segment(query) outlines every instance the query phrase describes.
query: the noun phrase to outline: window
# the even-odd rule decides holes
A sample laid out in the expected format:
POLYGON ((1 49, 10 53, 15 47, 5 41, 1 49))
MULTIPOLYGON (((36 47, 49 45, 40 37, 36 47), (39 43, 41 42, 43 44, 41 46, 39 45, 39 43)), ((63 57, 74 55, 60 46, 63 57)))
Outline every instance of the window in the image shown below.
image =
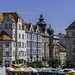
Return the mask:
POLYGON ((9 52, 5 52, 7 53, 4 55, 9 56, 9 52))
POLYGON ((22 30, 24 30, 24 25, 22 25, 22 30))
POLYGON ((20 53, 21 53, 19 50, 19 55, 20 57, 20 53))
POLYGON ((17 43, 20 45, 17 46, 21 47, 21 42, 17 43))
POLYGON ((73 48, 73 53, 75 53, 75 48, 73 48))
POLYGON ((19 23, 19 30, 21 30, 21 25, 19 23))
POLYGON ((24 42, 22 42, 22 46, 24 49, 24 42))
POLYGON ((14 17, 10 17, 13 19, 14 19, 14 17))
POLYGON ((24 56, 24 51, 22 51, 22 56, 24 56))
POLYGON ((8 27, 8 25, 6 23, 5 26, 6 30, 8 27))
POLYGON ((19 39, 21 39, 21 34, 19 32, 19 39))
POLYGON ((9 42, 7 42, 5 43, 6 47, 9 47, 9 42))
POLYGON ((10 22, 9 27, 10 30, 12 28, 12 24, 10 22))
POLYGON ((75 45, 75 40, 73 40, 73 45, 75 45))
POLYGON ((24 34, 22 34, 22 39, 24 39, 24 34))
POLYGON ((34 40, 34 35, 32 35, 32 39, 34 40))
POLYGON ((19 19, 19 22, 21 22, 21 19, 19 19))
POLYGON ((10 19, 11 18, 7 17, 7 21, 10 21, 10 19))
POLYGON ((72 32, 72 36, 75 36, 75 32, 72 32))

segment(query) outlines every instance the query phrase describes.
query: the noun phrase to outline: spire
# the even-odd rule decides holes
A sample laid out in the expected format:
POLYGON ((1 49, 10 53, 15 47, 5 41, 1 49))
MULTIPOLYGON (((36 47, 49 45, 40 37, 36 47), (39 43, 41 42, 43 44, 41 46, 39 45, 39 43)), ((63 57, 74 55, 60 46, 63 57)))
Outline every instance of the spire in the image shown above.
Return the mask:
POLYGON ((41 13, 39 20, 42 21, 44 20, 43 15, 41 13))
POLYGON ((46 26, 46 23, 42 20, 44 20, 43 15, 41 13, 39 20, 40 21, 36 24, 38 25, 42 27, 42 26, 46 26))

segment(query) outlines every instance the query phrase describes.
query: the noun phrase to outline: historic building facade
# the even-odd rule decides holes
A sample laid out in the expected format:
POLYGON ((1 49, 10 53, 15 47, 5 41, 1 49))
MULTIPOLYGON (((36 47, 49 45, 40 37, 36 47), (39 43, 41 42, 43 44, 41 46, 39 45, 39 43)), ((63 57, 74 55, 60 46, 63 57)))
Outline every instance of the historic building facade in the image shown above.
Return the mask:
POLYGON ((40 33, 39 26, 37 25, 28 24, 30 25, 26 25, 26 45, 27 43, 26 48, 27 53, 26 57, 27 57, 26 61, 30 61, 28 62, 39 60, 37 61, 42 61, 42 34, 40 33))
POLYGON ((38 60, 42 60, 42 53, 40 52, 42 52, 41 48, 42 50, 41 45, 42 40, 41 36, 42 36, 40 32, 39 31, 39 26, 37 26, 31 25, 29 28, 29 30, 27 29, 28 27, 26 26, 30 24, 24 22, 20 16, 15 12, 10 12, 8 13, 0 13, 0 65, 6 65, 11 66, 13 64, 18 64, 16 65, 20 64, 18 65, 23 64, 25 64, 26 61, 32 61, 30 60, 34 61, 38 59, 38 60), (29 54, 30 52, 30 56, 29 54))
POLYGON ((63 67, 65 65, 66 59, 66 41, 65 36, 67 35, 59 33, 58 35, 59 37, 59 57, 61 64, 59 65, 63 67))
POLYGON ((50 39, 49 34, 47 31, 47 25, 44 21, 44 19, 42 15, 40 15, 39 22, 37 24, 40 28, 40 30, 42 34, 42 61, 45 61, 43 62, 44 66, 47 66, 47 61, 49 58, 49 52, 50 54, 49 45, 49 37, 50 39))
POLYGON ((59 59, 59 37, 55 35, 51 35, 50 38, 50 56, 49 57, 53 59, 59 59))
POLYGON ((75 21, 73 22, 72 23, 72 24, 68 26, 68 28, 66 30, 66 38, 65 36, 66 40, 66 48, 67 60, 70 61, 71 61, 71 63, 75 64, 75 21))
POLYGON ((64 67, 63 66, 65 65, 66 57, 66 47, 61 44, 59 44, 59 59, 61 63, 60 66, 64 67))
POLYGON ((20 63, 24 63, 26 59, 26 53, 25 55, 26 49, 24 44, 26 43, 25 40, 25 24, 26 24, 19 15, 15 12, 10 12, 8 13, 0 13, 0 34, 1 32, 0 39, 1 37, 0 41, 2 42, 0 42, 2 46, 0 46, 0 52, 2 55, 0 57, 0 61, 2 65, 7 65, 7 62, 10 67, 11 65, 16 63, 16 64, 20 63))

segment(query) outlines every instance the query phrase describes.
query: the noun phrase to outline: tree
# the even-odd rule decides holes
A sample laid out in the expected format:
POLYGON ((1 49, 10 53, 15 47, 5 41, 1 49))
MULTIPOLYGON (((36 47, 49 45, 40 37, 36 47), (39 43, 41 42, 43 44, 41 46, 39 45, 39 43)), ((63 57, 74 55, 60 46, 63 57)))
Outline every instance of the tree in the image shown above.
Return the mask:
POLYGON ((42 62, 43 61, 36 61, 32 62, 27 62, 27 66, 29 67, 33 67, 34 69, 34 67, 38 68, 42 68, 43 67, 42 62))
POLYGON ((49 67, 53 67, 54 68, 59 67, 60 61, 57 59, 49 59, 47 63, 48 63, 49 67))
POLYGON ((71 68, 75 67, 75 65, 72 64, 71 61, 65 61, 65 66, 64 64, 63 68, 71 68))

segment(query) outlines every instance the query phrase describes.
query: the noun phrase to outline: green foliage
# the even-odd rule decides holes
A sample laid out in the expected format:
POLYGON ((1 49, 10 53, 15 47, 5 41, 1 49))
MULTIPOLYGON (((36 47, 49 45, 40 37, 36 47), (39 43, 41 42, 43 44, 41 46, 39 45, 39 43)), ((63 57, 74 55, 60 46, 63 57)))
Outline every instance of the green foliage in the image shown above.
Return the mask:
POLYGON ((48 63, 49 67, 53 67, 54 68, 59 67, 60 61, 57 59, 49 59, 47 63, 48 63))
POLYGON ((30 67, 36 68, 34 67, 38 68, 42 68, 43 67, 42 62, 43 61, 36 61, 32 62, 27 62, 27 66, 30 67))
POLYGON ((62 67, 65 68, 71 68, 75 67, 75 65, 72 64, 71 61, 66 61, 64 66, 62 67))

